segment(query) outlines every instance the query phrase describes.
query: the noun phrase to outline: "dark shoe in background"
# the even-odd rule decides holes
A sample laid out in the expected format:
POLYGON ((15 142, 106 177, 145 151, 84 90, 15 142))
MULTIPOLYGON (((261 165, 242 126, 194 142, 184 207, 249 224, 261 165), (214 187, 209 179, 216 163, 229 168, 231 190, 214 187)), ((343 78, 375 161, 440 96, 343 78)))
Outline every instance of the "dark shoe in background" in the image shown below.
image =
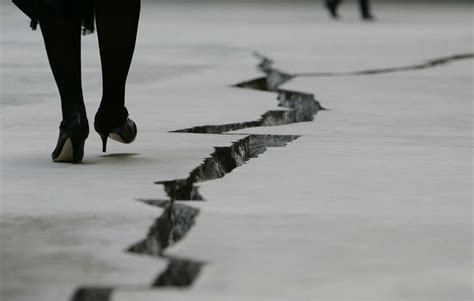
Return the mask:
POLYGON ((375 17, 373 15, 369 14, 363 14, 362 17, 363 20, 368 21, 375 21, 375 17))
POLYGON ((334 19, 338 19, 339 17, 338 12, 337 14, 337 9, 339 2, 339 1, 330 0, 326 0, 325 3, 326 7, 328 10, 330 14, 334 19))

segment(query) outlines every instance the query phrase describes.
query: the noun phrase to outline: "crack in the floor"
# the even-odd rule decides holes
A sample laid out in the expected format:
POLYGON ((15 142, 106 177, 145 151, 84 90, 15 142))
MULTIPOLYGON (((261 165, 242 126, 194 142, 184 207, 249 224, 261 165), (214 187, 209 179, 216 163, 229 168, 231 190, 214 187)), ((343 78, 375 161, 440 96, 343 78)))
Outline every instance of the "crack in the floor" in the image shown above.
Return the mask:
POLYGON ((113 290, 113 288, 105 287, 100 288, 98 287, 92 288, 94 287, 88 288, 90 287, 86 287, 76 290, 76 291, 73 296, 72 295, 71 301, 110 301, 112 296, 113 290))
MULTIPOLYGON (((159 256, 169 261, 165 270, 159 274, 150 286, 155 289, 158 288, 170 287, 177 288, 183 288, 190 287, 198 277, 205 263, 198 261, 189 259, 166 256, 159 256)), ((71 301, 108 301, 112 300, 113 293, 118 289, 125 289, 138 290, 142 288, 134 287, 83 287, 76 290, 71 299, 71 301)))
MULTIPOLYGON (((170 207, 164 207, 168 203, 159 200, 147 201, 166 209, 163 214, 150 229, 147 238, 131 247, 129 251, 142 254, 161 256, 164 249, 182 239, 195 223, 195 218, 199 211, 188 206, 180 205, 173 207, 174 201, 200 201, 204 200, 196 184, 221 178, 246 162, 265 152, 268 147, 283 147, 300 136, 270 135, 249 135, 225 147, 216 147, 210 157, 205 159, 203 163, 193 170, 187 178, 156 182, 164 186, 165 191, 170 199, 170 207), (173 216, 177 223, 173 226, 173 216)), ((273 126, 312 121, 319 111, 325 110, 312 94, 298 91, 290 91, 279 87, 297 77, 312 76, 332 76, 377 74, 430 68, 458 60, 473 58, 471 54, 457 55, 430 60, 425 63, 416 65, 342 73, 323 73, 291 74, 275 68, 272 60, 265 56, 255 53, 260 60, 258 67, 266 76, 238 83, 235 87, 265 91, 277 93, 278 106, 285 110, 274 110, 266 112, 258 120, 238 123, 199 126, 175 131, 185 133, 220 134, 252 127, 273 126)), ((175 259, 170 261, 168 268, 155 280, 154 286, 169 286, 178 287, 191 285, 199 273, 202 267, 202 263, 190 260, 175 259)))
POLYGON ((156 184, 160 184, 164 186, 165 191, 171 200, 188 201, 200 201, 205 199, 199 192, 198 188, 195 184, 216 179, 221 178, 246 162, 265 152, 270 147, 283 147, 300 137, 293 135, 249 135, 233 143, 227 147, 215 147, 215 151, 200 165, 193 170, 187 178, 156 182, 156 184))
MULTIPOLYGON (((200 209, 177 203, 175 201, 203 201, 204 197, 200 193, 196 184, 221 178, 246 162, 265 152, 268 147, 283 147, 300 137, 295 135, 248 135, 226 147, 216 147, 210 157, 205 159, 203 163, 193 170, 187 178, 156 182, 163 185, 170 200, 140 200, 144 203, 162 208, 164 213, 156 219, 145 238, 128 248, 127 251, 136 254, 157 257, 168 260, 168 267, 158 275, 151 285, 152 288, 165 287, 172 287, 179 288, 191 286, 199 275, 205 263, 194 260, 168 256, 163 253, 168 248, 183 239, 195 224, 200 209)), ((301 122, 312 121, 319 110, 325 110, 315 98, 313 94, 282 89, 279 87, 297 77, 354 76, 379 74, 426 69, 456 61, 474 58, 474 54, 459 54, 430 60, 422 64, 389 68, 344 72, 299 73, 293 74, 287 73, 273 67, 273 61, 267 57, 257 53, 255 54, 260 60, 258 67, 266 76, 261 77, 236 84, 235 87, 265 91, 278 93, 278 105, 285 109, 268 111, 262 115, 260 119, 253 121, 219 125, 208 125, 178 130, 174 132, 188 133, 219 134, 251 127, 274 126, 301 122)), ((84 287, 76 290, 71 301, 110 301, 113 291, 117 288, 105 287, 84 287)))
MULTIPOLYGON (((161 216, 156 219, 145 238, 128 248, 127 252, 161 258, 169 261, 167 269, 158 275, 151 285, 152 288, 165 287, 187 287, 192 285, 194 281, 198 276, 205 263, 194 260, 176 257, 171 257, 164 254, 166 249, 183 239, 190 230, 195 224, 195 219, 199 213, 199 209, 181 204, 177 204, 173 201, 145 200, 139 200, 148 205, 159 207, 163 209, 161 216)), ((117 288, 107 287, 83 287, 78 289, 72 297, 72 301, 110 301, 113 292, 117 288)))
MULTIPOLYGON (((191 286, 199 275, 205 263, 196 260, 173 257, 164 254, 165 250, 183 239, 195 224, 200 210, 183 204, 177 204, 176 201, 203 201, 204 197, 199 192, 199 188, 196 184, 221 178, 252 159, 264 153, 270 147, 284 147, 300 137, 295 135, 247 135, 226 147, 215 147, 215 151, 201 164, 193 170, 187 178, 156 182, 162 185, 170 200, 139 200, 147 204, 159 207, 163 209, 161 216, 157 218, 150 228, 145 238, 128 248, 126 252, 161 258, 169 261, 166 269, 158 275, 151 285, 152 288, 165 287, 172 287, 179 288, 191 286)), ((318 112, 324 109, 315 98, 313 94, 279 89, 281 85, 291 80, 293 76, 274 68, 271 60, 263 56, 258 55, 262 62, 257 67, 267 75, 256 81, 251 81, 236 85, 242 88, 250 88, 278 93, 278 105, 284 109, 269 111, 263 114, 259 120, 231 124, 204 126, 174 131, 176 132, 220 134, 245 128, 264 126, 272 126, 311 121, 318 112)), ((76 290, 71 301, 110 301, 113 292, 118 288, 92 287, 83 287, 76 290)))
POLYGON ((162 258, 169 261, 167 268, 156 279, 151 285, 153 288, 162 287, 186 287, 192 285, 194 281, 198 276, 204 264, 204 262, 194 260, 168 256, 163 253, 166 249, 182 240, 196 223, 196 219, 200 210, 190 206, 182 204, 178 204, 173 201, 149 200, 139 200, 152 206, 156 206, 164 209, 162 215, 156 219, 154 223, 150 228, 146 238, 133 245, 127 249, 128 252, 162 258))
POLYGON ((183 239, 189 231, 195 224, 195 220, 199 213, 199 209, 191 207, 186 205, 173 203, 175 201, 165 201, 145 200, 144 202, 164 209, 164 210, 161 216, 155 220, 154 224, 151 226, 147 235, 144 239, 136 243, 127 249, 128 252, 144 255, 148 255, 158 257, 163 257, 163 253, 165 249, 173 245, 183 239))
POLYGON ((260 119, 254 121, 217 125, 206 125, 183 129, 174 131, 174 132, 185 133, 214 134, 220 134, 247 128, 273 126, 278 126, 296 123, 313 121, 316 114, 320 111, 325 110, 312 94, 295 91, 285 90, 280 89, 278 92, 278 106, 284 108, 283 110, 274 110, 268 111, 262 115, 260 119))
POLYGON ((432 59, 420 64, 402 66, 385 68, 375 69, 371 69, 355 71, 343 72, 325 72, 303 73, 298 73, 291 75, 294 77, 334 77, 355 76, 374 75, 392 73, 421 70, 425 69, 434 68, 439 66, 444 65, 457 61, 465 60, 474 58, 474 53, 466 53, 462 54, 458 54, 432 59))
POLYGON ((194 260, 190 260, 181 258, 174 258, 168 257, 169 263, 165 271, 162 272, 155 280, 152 285, 153 288, 168 287, 183 288, 190 287, 198 277, 205 263, 194 260))
POLYGON ((235 84, 234 87, 272 92, 277 93, 278 107, 283 108, 279 110, 271 110, 266 112, 257 120, 227 124, 213 125, 206 125, 176 130, 171 132, 186 133, 213 134, 220 134, 247 128, 288 125, 296 123, 313 121, 316 114, 320 111, 326 110, 315 97, 313 94, 303 92, 280 89, 280 86, 292 80, 295 76, 277 69, 273 65, 273 60, 256 52, 254 55, 262 61, 258 65, 258 69, 265 74, 265 76, 235 84))
POLYGON ((242 82, 234 85, 235 87, 258 90, 263 91, 273 92, 277 92, 280 86, 294 78, 294 75, 280 70, 273 66, 274 62, 273 60, 257 52, 254 52, 254 56, 258 58, 260 62, 257 67, 265 76, 260 77, 242 82))

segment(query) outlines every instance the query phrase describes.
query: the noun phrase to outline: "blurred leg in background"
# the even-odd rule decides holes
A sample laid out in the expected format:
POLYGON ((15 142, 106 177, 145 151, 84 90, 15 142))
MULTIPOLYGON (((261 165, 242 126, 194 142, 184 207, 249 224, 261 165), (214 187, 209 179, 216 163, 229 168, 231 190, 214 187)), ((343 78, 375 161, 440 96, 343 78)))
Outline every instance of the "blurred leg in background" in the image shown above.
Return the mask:
MULTIPOLYGON (((365 20, 373 20, 374 18, 371 12, 370 5, 370 1, 368 0, 359 0, 360 9, 361 13, 361 17, 365 20)), ((343 0, 325 0, 326 8, 327 8, 334 19, 338 19, 339 17, 338 12, 338 8, 342 1, 343 0)))
POLYGON ((368 20, 373 20, 374 18, 371 12, 370 3, 370 1, 368 0, 360 0, 360 5, 361 15, 363 19, 368 20))
POLYGON ((325 2, 326 6, 330 13, 333 18, 335 19, 339 18, 339 16, 337 11, 339 4, 343 1, 341 0, 326 0, 325 2))

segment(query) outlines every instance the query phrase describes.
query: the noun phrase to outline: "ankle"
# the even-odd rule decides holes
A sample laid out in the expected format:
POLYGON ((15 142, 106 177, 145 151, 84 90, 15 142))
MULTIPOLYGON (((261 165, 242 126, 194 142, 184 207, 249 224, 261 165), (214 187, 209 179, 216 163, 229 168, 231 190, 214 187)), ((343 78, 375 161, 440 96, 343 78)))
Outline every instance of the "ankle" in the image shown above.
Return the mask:
POLYGON ((113 108, 115 109, 104 108, 100 107, 97 112, 95 116, 94 124, 96 129, 108 129, 120 126, 125 123, 129 115, 128 110, 124 107, 119 109, 113 108))
POLYGON ((101 105, 98 109, 97 114, 101 114, 109 116, 121 116, 125 115, 128 116, 128 111, 126 107, 124 106, 113 106, 101 105))
POLYGON ((76 122, 83 123, 88 121, 87 117, 85 113, 77 112, 70 112, 72 113, 63 114, 61 123, 67 123, 76 122))

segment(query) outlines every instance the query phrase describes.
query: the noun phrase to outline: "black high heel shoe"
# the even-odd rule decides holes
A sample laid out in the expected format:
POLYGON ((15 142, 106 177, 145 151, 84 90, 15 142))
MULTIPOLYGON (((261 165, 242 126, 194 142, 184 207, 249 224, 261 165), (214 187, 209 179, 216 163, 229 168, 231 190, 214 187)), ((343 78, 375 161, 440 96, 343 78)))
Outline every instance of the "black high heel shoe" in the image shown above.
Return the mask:
POLYGON ((88 137, 89 131, 88 121, 86 117, 78 113, 76 113, 69 118, 61 122, 60 127, 60 132, 57 144, 52 154, 52 158, 53 162, 63 162, 78 163, 82 161, 84 154, 84 146, 86 138, 88 137))
POLYGON ((363 15, 362 13, 362 19, 365 21, 375 21, 375 17, 373 15, 364 13, 363 15))
POLYGON ((94 127, 100 136, 102 140, 103 152, 106 152, 107 140, 109 137, 114 140, 123 143, 127 144, 131 143, 135 140, 137 133, 137 127, 134 121, 128 118, 128 112, 125 107, 122 112, 118 113, 110 113, 100 108, 95 117, 94 127))

